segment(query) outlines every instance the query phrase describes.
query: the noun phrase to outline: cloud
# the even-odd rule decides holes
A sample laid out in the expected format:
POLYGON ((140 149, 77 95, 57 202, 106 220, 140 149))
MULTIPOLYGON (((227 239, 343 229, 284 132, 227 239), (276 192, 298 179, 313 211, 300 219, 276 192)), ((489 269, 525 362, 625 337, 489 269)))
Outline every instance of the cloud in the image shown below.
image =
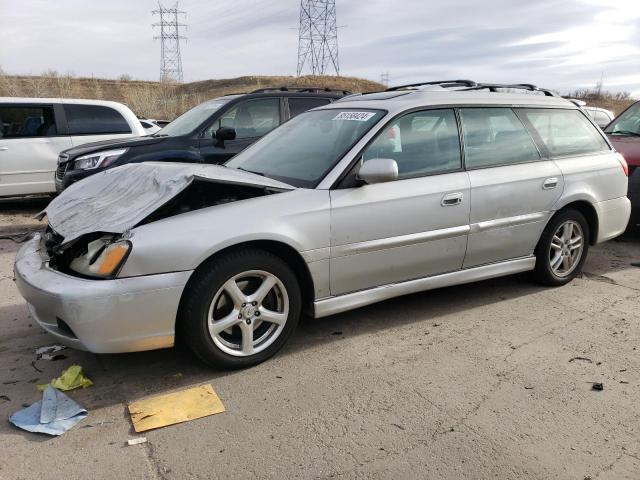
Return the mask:
MULTIPOLYGON (((535 83, 562 91, 595 84, 602 76, 607 88, 640 92, 640 11, 635 0, 539 0, 532 2, 517 0, 451 0, 447 2, 427 2, 423 0, 337 0, 338 24, 347 26, 339 30, 341 73, 375 79, 387 71, 393 84, 440 78, 470 78, 482 81, 535 83)), ((153 37, 151 10, 158 7, 152 0, 111 0, 107 2, 88 2, 80 0, 0 0, 0 27, 5 42, 0 50, 0 64, 7 72, 37 74, 49 69, 81 75, 116 77, 124 73, 143 79, 156 79, 159 74, 160 45, 153 37)), ((188 12, 185 21, 190 27, 184 33, 190 38, 181 46, 185 81, 258 74, 273 75, 295 75, 297 58, 297 31, 299 0, 182 0, 179 6, 188 12)))

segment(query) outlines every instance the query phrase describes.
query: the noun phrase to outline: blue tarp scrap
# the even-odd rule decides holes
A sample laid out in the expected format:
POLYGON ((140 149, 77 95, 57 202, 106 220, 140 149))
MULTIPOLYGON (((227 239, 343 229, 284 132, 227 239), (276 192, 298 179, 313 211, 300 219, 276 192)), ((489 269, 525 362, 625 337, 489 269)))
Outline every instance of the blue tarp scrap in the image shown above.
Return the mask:
POLYGON ((87 416, 87 411, 66 395, 53 387, 49 386, 44 390, 42 400, 35 403, 28 407, 13 414, 9 419, 11 423, 18 427, 31 432, 42 433, 57 436, 67 431, 87 416))

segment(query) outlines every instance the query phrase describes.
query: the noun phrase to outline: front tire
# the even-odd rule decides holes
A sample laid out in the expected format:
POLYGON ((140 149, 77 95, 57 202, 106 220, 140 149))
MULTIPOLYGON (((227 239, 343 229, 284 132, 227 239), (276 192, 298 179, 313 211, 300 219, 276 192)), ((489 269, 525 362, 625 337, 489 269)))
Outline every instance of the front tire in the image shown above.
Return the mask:
POLYGON ((534 272, 535 279, 544 285, 557 286, 565 285, 575 278, 581 271, 588 253, 590 233, 588 223, 582 213, 573 209, 568 209, 559 212, 552 218, 542 234, 536 250, 536 264, 534 272))
POLYGON ((246 368, 262 362, 274 355, 286 342, 296 328, 301 313, 301 296, 299 284, 295 274, 283 260, 270 252, 258 249, 244 249, 230 252, 222 256, 213 258, 196 271, 186 290, 181 304, 177 327, 183 340, 201 360, 211 366, 228 369, 246 368))

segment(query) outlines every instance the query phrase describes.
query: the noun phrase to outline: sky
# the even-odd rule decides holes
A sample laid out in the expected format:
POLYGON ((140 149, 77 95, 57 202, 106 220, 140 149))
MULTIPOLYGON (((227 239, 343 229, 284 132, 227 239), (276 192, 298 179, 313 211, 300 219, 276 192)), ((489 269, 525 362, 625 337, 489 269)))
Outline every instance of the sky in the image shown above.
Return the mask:
MULTIPOLYGON (((340 74, 379 81, 381 73, 388 72, 390 85, 438 79, 465 78, 485 82, 512 83, 531 83, 567 93, 577 88, 592 87, 601 79, 607 90, 629 92, 640 98, 640 0, 336 0, 339 31, 340 74)), ((158 3, 147 0, 0 0, 0 67, 8 74, 36 74, 49 70, 76 75, 115 78, 126 73, 136 79, 155 80, 159 78, 160 44, 154 37, 152 11, 158 3)), ((184 80, 189 81, 250 75, 296 75, 299 12, 300 0, 181 0, 180 7, 188 13, 182 20, 189 26, 184 33, 189 38, 181 45, 184 80)), ((165 0, 165 6, 171 6, 175 0, 165 0)))

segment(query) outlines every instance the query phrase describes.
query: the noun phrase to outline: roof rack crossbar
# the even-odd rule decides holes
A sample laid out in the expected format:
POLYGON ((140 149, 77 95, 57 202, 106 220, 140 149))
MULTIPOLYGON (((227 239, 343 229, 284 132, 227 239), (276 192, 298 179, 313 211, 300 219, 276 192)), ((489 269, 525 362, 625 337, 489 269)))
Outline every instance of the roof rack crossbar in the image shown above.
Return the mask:
POLYGON ((492 92, 496 92, 498 88, 505 89, 519 89, 531 91, 537 91, 542 92, 545 96, 549 96, 553 97, 557 96, 554 92, 548 89, 538 87, 534 85, 530 84, 489 84, 482 83, 462 90, 463 91, 480 90, 487 89, 492 92))
POLYGON ((284 86, 280 87, 270 87, 258 89, 251 92, 250 93, 286 92, 311 93, 340 93, 346 95, 353 93, 347 90, 339 89, 333 89, 326 87, 293 87, 284 86))
POLYGON ((457 80, 444 80, 424 82, 396 86, 386 89, 386 91, 395 91, 404 89, 430 85, 440 85, 446 88, 449 87, 457 87, 462 86, 473 87, 479 84, 475 81, 469 80, 459 79, 457 80))

